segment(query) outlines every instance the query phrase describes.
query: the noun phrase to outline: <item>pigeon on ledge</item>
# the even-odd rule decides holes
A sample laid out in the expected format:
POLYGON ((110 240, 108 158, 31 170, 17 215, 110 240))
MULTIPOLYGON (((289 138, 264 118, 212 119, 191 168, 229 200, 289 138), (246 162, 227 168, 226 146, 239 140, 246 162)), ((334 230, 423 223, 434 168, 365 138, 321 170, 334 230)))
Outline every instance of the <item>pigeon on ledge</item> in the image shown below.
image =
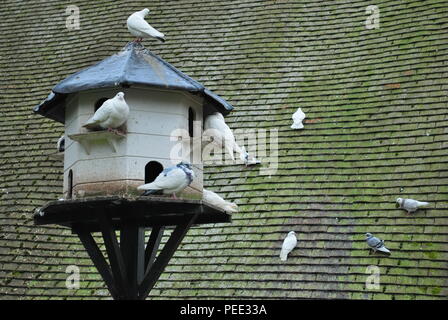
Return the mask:
POLYGON ((297 244, 297 240, 296 235, 294 231, 290 231, 287 236, 284 240, 280 254, 280 258, 282 261, 286 261, 289 253, 294 249, 297 244))
POLYGON ((106 100, 88 121, 82 126, 88 129, 99 129, 97 128, 107 129, 112 131, 117 128, 124 124, 127 120, 129 113, 129 107, 124 99, 124 92, 118 92, 115 97, 110 99, 106 100))
POLYGON ((406 210, 409 214, 416 211, 421 207, 429 205, 429 203, 427 202, 421 202, 416 200, 410 199, 397 198, 396 203, 396 207, 399 208, 406 210))
POLYGON ((142 10, 134 13, 129 16, 127 20, 127 28, 131 34, 137 37, 137 42, 141 42, 143 38, 150 38, 152 37, 157 39, 162 42, 165 42, 165 38, 164 34, 158 31, 146 22, 144 19, 149 13, 149 9, 146 8, 142 10))
POLYGON ((157 193, 161 191, 165 194, 172 194, 174 199, 176 199, 176 194, 184 189, 191 184, 195 176, 190 164, 185 162, 181 162, 175 166, 164 169, 156 178, 153 182, 139 186, 137 190, 146 190, 141 196, 145 196, 157 193))
POLYGON ((366 241, 370 248, 373 249, 374 252, 379 251, 390 255, 390 251, 384 246, 384 241, 376 237, 375 237, 370 233, 366 233, 366 241))
POLYGON ((233 213, 238 211, 238 209, 237 204, 224 200, 224 199, 214 192, 204 189, 203 190, 203 201, 211 204, 226 211, 226 212, 230 212, 233 213))

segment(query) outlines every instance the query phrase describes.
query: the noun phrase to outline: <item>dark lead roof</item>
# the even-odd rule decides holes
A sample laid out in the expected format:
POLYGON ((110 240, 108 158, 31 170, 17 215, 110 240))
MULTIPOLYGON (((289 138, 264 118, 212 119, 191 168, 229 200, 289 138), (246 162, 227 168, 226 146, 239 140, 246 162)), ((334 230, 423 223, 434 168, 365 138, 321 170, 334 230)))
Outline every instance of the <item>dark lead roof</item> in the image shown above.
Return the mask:
POLYGON ((213 106, 223 114, 227 114, 234 108, 219 96, 207 89, 200 83, 191 78, 145 48, 140 43, 130 42, 120 52, 109 57, 94 65, 80 71, 68 77, 56 85, 48 97, 39 105, 34 108, 35 112, 60 122, 64 123, 65 113, 65 98, 69 94, 92 89, 122 87, 143 86, 185 91, 195 94, 199 94, 205 97, 205 104, 213 106))

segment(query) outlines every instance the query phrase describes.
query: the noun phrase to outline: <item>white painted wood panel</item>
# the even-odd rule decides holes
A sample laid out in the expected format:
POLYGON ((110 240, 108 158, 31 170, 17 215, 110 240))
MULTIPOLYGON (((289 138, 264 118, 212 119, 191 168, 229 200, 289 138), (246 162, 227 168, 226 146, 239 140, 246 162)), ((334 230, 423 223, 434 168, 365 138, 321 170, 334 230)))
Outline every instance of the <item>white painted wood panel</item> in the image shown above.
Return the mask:
POLYGON ((94 90, 80 93, 74 96, 67 106, 66 115, 66 148, 64 156, 64 191, 67 192, 68 186, 67 178, 69 170, 73 170, 73 184, 91 192, 98 191, 104 193, 109 188, 116 190, 130 190, 143 183, 145 178, 145 165, 151 161, 158 161, 165 168, 172 166, 183 160, 193 162, 196 176, 187 193, 202 192, 203 182, 201 157, 192 158, 188 157, 188 111, 190 107, 194 110, 198 130, 194 133, 200 136, 202 132, 202 98, 178 91, 132 88, 130 89, 114 89, 94 90), (126 126, 127 132, 126 137, 114 140, 115 149, 105 140, 90 140, 89 155, 80 142, 71 140, 68 135, 89 132, 81 126, 94 114, 95 103, 102 98, 112 98, 119 91, 125 92, 125 98, 130 108, 130 114, 126 126), (184 130, 184 138, 180 141, 170 136, 181 134, 179 129, 184 130))
POLYGON ((154 112, 150 110, 144 111, 131 109, 127 123, 127 132, 130 133, 151 134, 158 135, 164 135, 169 136, 174 130, 179 129, 183 129, 188 131, 188 119, 182 115, 174 114, 160 113, 154 112))

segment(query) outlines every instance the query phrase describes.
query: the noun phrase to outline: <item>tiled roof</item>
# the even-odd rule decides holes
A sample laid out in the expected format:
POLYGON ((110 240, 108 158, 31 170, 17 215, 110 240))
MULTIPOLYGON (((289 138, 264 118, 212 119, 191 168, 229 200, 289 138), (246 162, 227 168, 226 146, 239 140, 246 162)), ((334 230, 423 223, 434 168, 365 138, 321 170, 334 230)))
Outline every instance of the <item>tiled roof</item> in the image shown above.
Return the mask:
MULTIPOLYGON (((153 299, 220 298, 272 298, 445 299, 448 295, 448 69, 448 3, 443 0, 423 1, 375 0, 380 10, 380 29, 366 29, 368 1, 204 0, 154 1, 150 4, 149 22, 167 35, 165 45, 145 39, 146 47, 231 103, 235 108, 226 119, 232 129, 278 129, 278 171, 270 176, 259 175, 259 167, 246 168, 241 165, 206 166, 204 183, 212 190, 237 203, 240 209, 231 224, 199 226, 191 229, 149 297, 153 299), (384 239, 392 253, 390 257, 370 256, 363 238, 366 231, 384 239), (429 208, 410 215, 394 207, 398 196, 415 198, 430 202, 429 208), (290 230, 297 231, 299 243, 285 264, 278 257, 283 239, 290 230), (371 265, 380 267, 380 291, 365 290, 366 268, 371 265), (305 129, 297 131, 290 130, 291 115, 299 106, 306 114, 305 129)), ((32 108, 44 99, 52 87, 67 76, 120 50, 131 38, 124 24, 129 14, 148 6, 146 1, 75 1, 81 10, 80 30, 68 30, 65 25, 67 1, 5 0, 0 13, 0 129, 0 208, 0 297, 22 299, 109 298, 104 285, 77 238, 67 230, 53 226, 36 227, 31 220, 35 208, 60 197, 62 190, 62 162, 50 157, 63 130, 62 124, 33 114, 32 108), (81 289, 65 289, 66 267, 73 264, 81 268, 81 289)))

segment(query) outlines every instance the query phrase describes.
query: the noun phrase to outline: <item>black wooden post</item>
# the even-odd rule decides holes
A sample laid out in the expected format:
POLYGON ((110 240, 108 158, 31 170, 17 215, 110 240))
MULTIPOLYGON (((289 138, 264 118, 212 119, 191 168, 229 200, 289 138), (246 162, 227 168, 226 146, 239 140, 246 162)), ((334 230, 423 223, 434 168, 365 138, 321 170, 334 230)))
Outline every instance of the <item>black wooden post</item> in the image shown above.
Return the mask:
POLYGON ((162 250, 157 258, 150 268, 147 268, 144 278, 140 286, 139 291, 139 298, 143 300, 147 297, 150 291, 153 287, 176 250, 198 215, 198 213, 186 217, 185 222, 180 224, 176 226, 169 239, 162 250))
POLYGON ((35 225, 56 224, 69 227, 76 233, 104 281, 112 297, 117 300, 131 299, 138 300, 145 300, 152 289, 188 231, 193 224, 231 222, 230 215, 218 209, 196 200, 175 200, 163 198, 151 197, 144 199, 130 199, 115 196, 92 199, 71 200, 50 202, 34 217, 35 225), (157 256, 162 237, 167 226, 175 227, 160 253, 157 256), (101 232, 107 254, 107 259, 100 249, 93 236, 94 232, 101 232), (145 228, 151 228, 151 233, 145 248, 145 228), (116 233, 120 232, 119 242, 116 233))
POLYGON ((155 259, 163 234, 165 228, 159 225, 152 228, 150 237, 146 246, 145 255, 145 259, 144 263, 145 269, 145 274, 152 265, 155 259))
POLYGON ((119 294, 114 282, 114 279, 111 270, 107 262, 91 234, 81 229, 74 229, 81 241, 83 245, 104 281, 109 291, 114 299, 119 299, 119 294))
POLYGON ((129 220, 122 226, 120 234, 120 247, 125 265, 129 290, 129 299, 138 299, 138 284, 142 281, 144 273, 144 241, 145 243, 144 234, 144 228, 140 227, 135 220, 129 220))
POLYGON ((116 285, 118 287, 121 294, 120 299, 127 299, 130 295, 130 291, 129 284, 127 280, 126 269, 122 254, 119 245, 116 235, 115 231, 112 227, 111 223, 111 219, 104 212, 99 215, 99 222, 110 264, 116 285))

